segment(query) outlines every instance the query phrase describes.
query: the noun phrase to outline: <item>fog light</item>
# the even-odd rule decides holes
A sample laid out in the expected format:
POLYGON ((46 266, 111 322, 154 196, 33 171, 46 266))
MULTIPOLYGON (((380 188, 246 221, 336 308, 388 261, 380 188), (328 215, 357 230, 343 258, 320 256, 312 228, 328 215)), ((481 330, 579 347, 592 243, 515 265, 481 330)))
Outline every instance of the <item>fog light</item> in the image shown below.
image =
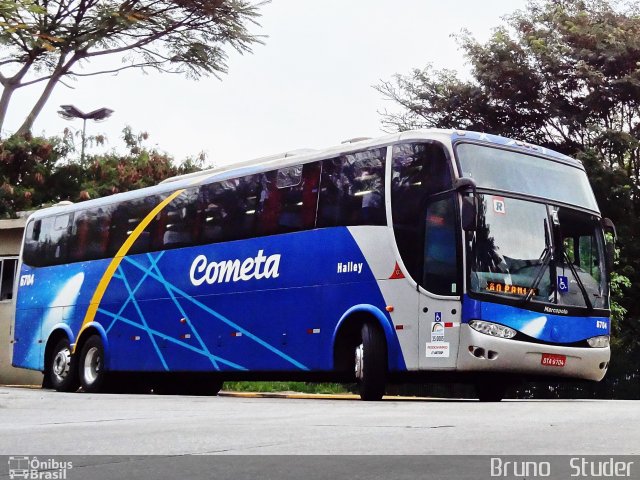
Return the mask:
POLYGON ((514 329, 498 324, 490 322, 479 320, 473 320, 469 322, 469 326, 473 329, 481 333, 496 337, 503 338, 512 338, 518 333, 514 329))
POLYGON ((610 343, 610 338, 607 334, 602 336, 598 336, 587 339, 587 341, 590 347, 597 348, 604 348, 609 347, 610 343))

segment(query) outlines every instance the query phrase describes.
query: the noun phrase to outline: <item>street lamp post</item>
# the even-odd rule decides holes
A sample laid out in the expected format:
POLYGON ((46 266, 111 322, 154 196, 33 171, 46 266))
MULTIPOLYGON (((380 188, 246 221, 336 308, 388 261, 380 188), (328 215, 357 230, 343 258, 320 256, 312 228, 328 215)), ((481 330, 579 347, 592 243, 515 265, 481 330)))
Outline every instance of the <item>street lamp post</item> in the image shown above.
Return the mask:
POLYGON ((96 121, 100 121, 109 117, 113 112, 113 110, 104 107, 88 113, 83 112, 73 105, 61 105, 60 109, 58 113, 61 117, 67 120, 72 120, 76 118, 79 118, 83 120, 81 156, 81 162, 85 161, 84 160, 85 143, 86 121, 89 119, 96 121))

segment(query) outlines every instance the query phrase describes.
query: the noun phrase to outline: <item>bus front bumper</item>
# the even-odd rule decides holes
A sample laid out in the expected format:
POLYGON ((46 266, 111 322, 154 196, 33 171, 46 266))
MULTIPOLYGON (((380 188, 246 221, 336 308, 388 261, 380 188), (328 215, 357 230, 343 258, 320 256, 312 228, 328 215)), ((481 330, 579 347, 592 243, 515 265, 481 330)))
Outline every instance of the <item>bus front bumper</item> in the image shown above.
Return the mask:
POLYGON ((609 365, 610 355, 610 348, 584 348, 562 347, 544 344, 538 344, 500 338, 480 333, 470 328, 468 324, 462 324, 460 335, 460 345, 457 366, 459 371, 478 372, 505 372, 517 374, 529 374, 539 376, 553 376, 600 381, 606 373, 609 365), (564 356, 564 361, 554 361, 543 364, 543 357, 560 359, 564 356))

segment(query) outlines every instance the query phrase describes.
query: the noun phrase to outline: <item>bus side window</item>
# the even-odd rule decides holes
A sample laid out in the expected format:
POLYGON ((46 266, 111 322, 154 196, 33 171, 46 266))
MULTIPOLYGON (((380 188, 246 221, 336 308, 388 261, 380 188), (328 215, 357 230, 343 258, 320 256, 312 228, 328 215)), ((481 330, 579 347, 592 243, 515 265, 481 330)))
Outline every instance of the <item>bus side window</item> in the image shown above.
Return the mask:
POLYGON ((207 185, 201 186, 198 201, 198 217, 201 223, 200 227, 200 243, 211 243, 249 238, 253 236, 255 227, 255 216, 258 199, 259 175, 250 175, 241 178, 231 179, 207 185))
MULTIPOLYGON (((109 226, 109 236, 107 252, 108 256, 115 256, 127 239, 160 201, 160 197, 151 196, 121 203, 113 208, 109 226)), ((153 227, 153 221, 143 231, 139 233, 138 237, 127 253, 133 254, 144 253, 150 251, 151 231, 153 227)))
POLYGON ((84 213, 87 223, 88 236, 83 260, 92 260, 106 258, 109 239, 110 213, 114 208, 110 206, 106 206, 95 209, 88 210, 84 213))
POLYGON ((432 202, 427 206, 425 224, 424 265, 422 286, 430 292, 441 295, 458 295, 457 276, 458 269, 457 254, 456 229, 455 198, 451 193, 432 202))
POLYGON ((81 261, 85 259, 87 250, 87 246, 89 242, 89 220, 86 212, 77 212, 74 216, 74 223, 71 241, 71 246, 69 256, 69 261, 81 261))
POLYGON ((282 208, 284 190, 278 188, 276 181, 277 171, 265 173, 261 175, 261 185, 260 196, 258 204, 257 215, 258 220, 257 224, 257 235, 261 236, 275 234, 278 230, 279 219, 282 208))
POLYGON ((36 266, 61 264, 68 260, 68 252, 69 242, 71 235, 71 228, 72 214, 64 214, 53 217, 49 217, 41 219, 36 252, 36 266))
POLYGON ((199 189, 198 206, 198 217, 201 222, 199 243, 212 243, 221 241, 223 237, 222 228, 223 213, 222 208, 218 203, 216 192, 219 188, 218 183, 204 185, 199 189))
POLYGON ((302 210, 301 215, 301 223, 303 229, 310 229, 315 226, 320 178, 321 164, 319 162, 311 164, 304 165, 301 193, 302 210))
POLYGON ((320 164, 316 162, 302 166, 288 167, 264 174, 261 182, 262 186, 258 211, 258 235, 265 235, 306 230, 314 227, 320 171, 320 164))
POLYGON ((27 224, 25 234, 25 243, 23 253, 23 261, 28 265, 35 266, 39 265, 37 256, 39 229, 40 231, 41 220, 32 220, 27 224))
POLYGON ((422 221, 427 198, 436 193, 450 189, 452 185, 452 178, 448 160, 442 146, 436 143, 422 142, 394 145, 393 150, 393 158, 391 188, 392 213, 396 242, 401 258, 410 275, 417 281, 421 280, 423 267, 422 262, 423 257, 422 246, 422 221))
POLYGON ((347 154, 323 161, 322 174, 320 185, 320 197, 318 211, 317 226, 322 227, 356 225, 386 225, 384 198, 384 162, 387 148, 380 148, 347 154))
POLYGON ((221 199, 223 207, 228 214, 224 221, 223 231, 225 235, 225 240, 233 240, 249 238, 254 236, 256 215, 256 211, 258 200, 259 179, 257 175, 251 175, 229 181, 225 186, 221 199))
MULTIPOLYGON (((162 200, 159 196, 151 196, 138 199, 127 203, 129 207, 127 211, 129 215, 127 226, 127 236, 131 235, 139 226, 141 223, 162 200)), ((133 254, 146 253, 152 251, 152 233, 156 227, 157 220, 154 218, 139 234, 128 253, 133 254)))
POLYGON ((151 242, 153 251, 165 248, 177 248, 189 246, 194 244, 196 240, 197 230, 194 226, 197 222, 194 221, 196 217, 196 202, 198 194, 198 190, 193 188, 184 192, 171 202, 158 215, 155 220, 156 223, 151 232, 151 242))

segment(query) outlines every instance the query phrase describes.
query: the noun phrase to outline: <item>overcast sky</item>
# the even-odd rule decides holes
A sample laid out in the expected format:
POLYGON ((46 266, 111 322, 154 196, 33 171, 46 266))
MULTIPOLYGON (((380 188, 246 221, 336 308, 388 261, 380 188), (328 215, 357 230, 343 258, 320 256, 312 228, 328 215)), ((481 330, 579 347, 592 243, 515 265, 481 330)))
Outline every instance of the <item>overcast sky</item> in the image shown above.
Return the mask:
MULTIPOLYGON (((87 124, 87 134, 106 134, 108 141, 104 150, 122 148, 121 131, 128 124, 135 132, 146 131, 150 134, 149 144, 169 153, 178 160, 206 151, 209 164, 222 164, 302 148, 323 148, 357 136, 377 136, 382 134, 379 111, 394 106, 371 87, 399 72, 405 73, 430 63, 439 68, 468 69, 452 35, 467 27, 477 39, 486 39, 492 29, 502 23, 501 17, 523 7, 526 0, 462 0, 445 2, 440 0, 275 0, 262 8, 261 26, 251 30, 265 36, 265 45, 256 45, 252 54, 239 55, 229 52, 229 73, 220 80, 209 78, 193 81, 182 76, 128 71, 115 76, 85 77, 71 83, 73 90, 59 84, 34 127, 34 134, 59 135, 65 127, 81 129, 81 121, 67 122, 55 114, 61 104, 72 104, 85 111, 107 106, 116 112, 105 122, 87 124)), ((40 87, 35 86, 19 90, 14 97, 5 127, 8 132, 15 131, 32 105, 40 87)))

